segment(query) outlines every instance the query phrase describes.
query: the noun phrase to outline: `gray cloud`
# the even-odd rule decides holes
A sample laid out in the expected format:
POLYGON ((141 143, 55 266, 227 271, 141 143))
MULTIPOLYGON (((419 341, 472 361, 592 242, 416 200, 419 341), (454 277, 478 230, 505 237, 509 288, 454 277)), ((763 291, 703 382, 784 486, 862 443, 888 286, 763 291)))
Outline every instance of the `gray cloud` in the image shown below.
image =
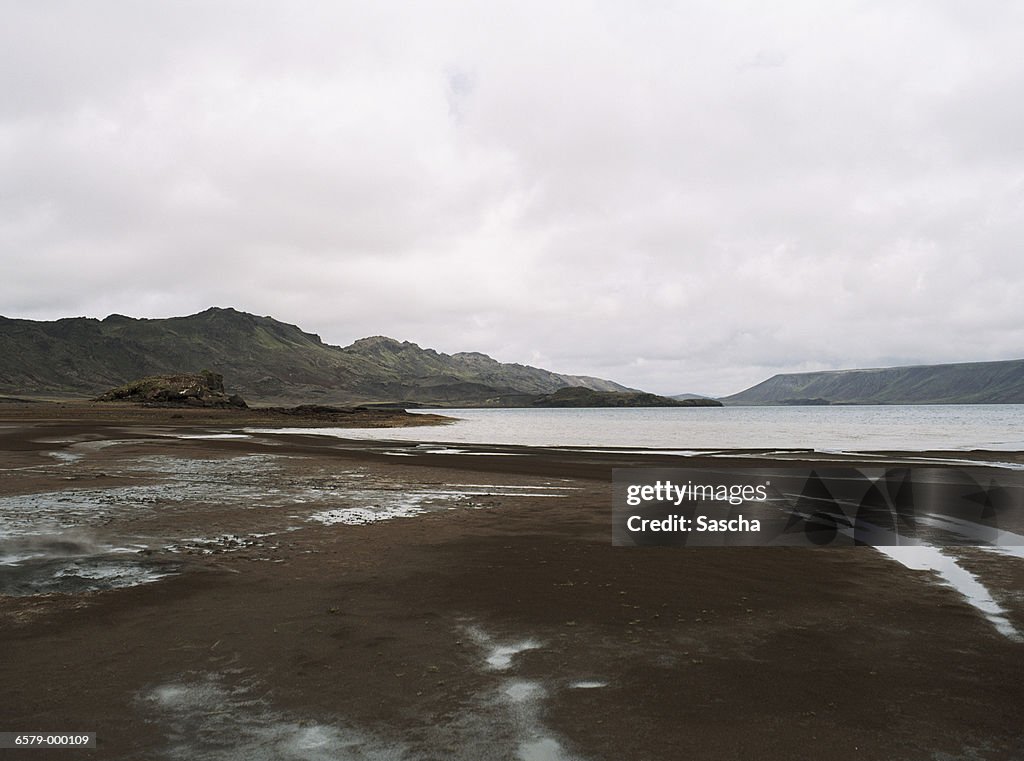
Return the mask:
POLYGON ((1015 5, 903 2, 796 3, 488 4, 435 3, 5 3, 0 43, 0 254, 0 314, 45 319, 71 315, 167 316, 225 304, 297 323, 337 344, 380 332, 448 351, 473 350, 566 372, 598 374, 653 391, 730 393, 778 371, 1022 356, 1024 261, 1016 249, 1024 234, 1024 58, 1016 37, 1024 12, 1015 5))

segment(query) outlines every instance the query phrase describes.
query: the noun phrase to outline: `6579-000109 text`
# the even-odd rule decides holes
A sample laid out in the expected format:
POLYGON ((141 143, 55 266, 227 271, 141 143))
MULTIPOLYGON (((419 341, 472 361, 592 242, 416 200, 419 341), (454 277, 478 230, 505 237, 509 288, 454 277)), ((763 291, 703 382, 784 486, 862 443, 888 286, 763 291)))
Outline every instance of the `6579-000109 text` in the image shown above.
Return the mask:
POLYGON ((96 748, 96 732, 49 732, 31 731, 29 732, 0 732, 0 749, 60 748, 64 749, 79 748, 96 748))

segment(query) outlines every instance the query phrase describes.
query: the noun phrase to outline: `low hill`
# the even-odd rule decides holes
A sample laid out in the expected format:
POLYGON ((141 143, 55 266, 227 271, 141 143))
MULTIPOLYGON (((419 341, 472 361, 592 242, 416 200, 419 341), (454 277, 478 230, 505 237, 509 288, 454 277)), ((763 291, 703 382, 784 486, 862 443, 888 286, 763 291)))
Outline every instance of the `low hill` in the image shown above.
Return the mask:
POLYGON ((20 396, 92 396, 142 377, 177 374, 187 369, 208 368, 231 379, 233 389, 250 402, 263 404, 400 402, 453 406, 503 403, 504 399, 549 393, 565 386, 583 386, 603 391, 624 391, 628 388, 599 378, 565 375, 523 365, 501 363, 481 353, 445 354, 382 336, 361 339, 346 347, 332 346, 297 326, 227 308, 212 308, 191 316, 160 319, 136 319, 114 314, 102 320, 71 317, 50 322, 0 318, 0 393, 20 396))
POLYGON ((1024 403, 1024 360, 929 365, 784 374, 780 374, 741 392, 722 399, 726 404, 768 405, 875 404, 960 404, 983 403, 1024 403))
POLYGON ((607 392, 578 387, 567 387, 550 394, 543 395, 532 400, 529 405, 535 407, 560 408, 566 407, 577 408, 633 407, 722 407, 722 402, 709 399, 692 399, 680 400, 643 392, 607 392))

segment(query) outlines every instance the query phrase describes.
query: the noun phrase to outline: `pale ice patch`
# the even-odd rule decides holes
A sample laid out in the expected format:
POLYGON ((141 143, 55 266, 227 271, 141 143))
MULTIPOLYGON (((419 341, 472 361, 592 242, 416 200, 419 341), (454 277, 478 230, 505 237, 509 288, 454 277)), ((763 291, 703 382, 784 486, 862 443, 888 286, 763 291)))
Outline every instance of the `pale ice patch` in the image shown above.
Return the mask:
POLYGON ((608 683, 604 681, 592 680, 583 680, 574 682, 569 685, 571 689, 594 689, 607 687, 608 683))

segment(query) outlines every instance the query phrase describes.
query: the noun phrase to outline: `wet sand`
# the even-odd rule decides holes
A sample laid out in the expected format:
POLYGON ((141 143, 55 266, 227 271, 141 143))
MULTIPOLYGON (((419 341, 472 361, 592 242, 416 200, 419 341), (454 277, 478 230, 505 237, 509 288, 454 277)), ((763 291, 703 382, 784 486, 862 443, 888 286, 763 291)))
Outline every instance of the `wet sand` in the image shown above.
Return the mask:
MULTIPOLYGON (((636 549, 611 547, 611 467, 679 463, 656 455, 465 446, 455 455, 433 447, 270 434, 239 438, 183 438, 240 433, 243 422, 171 416, 167 411, 97 416, 30 413, 19 410, 0 410, 0 510, 31 509, 34 519, 6 528, 8 550, 46 555, 18 566, 35 570, 12 582, 15 566, 0 566, 9 593, 0 597, 1 731, 96 731, 97 750, 32 751, 31 758, 177 759, 1008 759, 1024 757, 1024 644, 1002 635, 981 613, 927 572, 908 570, 872 549, 636 549), (56 570, 56 591, 25 594, 56 570)), ((1024 560, 965 554, 965 562, 990 588, 1016 629, 1024 631, 1024 560)))

